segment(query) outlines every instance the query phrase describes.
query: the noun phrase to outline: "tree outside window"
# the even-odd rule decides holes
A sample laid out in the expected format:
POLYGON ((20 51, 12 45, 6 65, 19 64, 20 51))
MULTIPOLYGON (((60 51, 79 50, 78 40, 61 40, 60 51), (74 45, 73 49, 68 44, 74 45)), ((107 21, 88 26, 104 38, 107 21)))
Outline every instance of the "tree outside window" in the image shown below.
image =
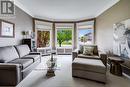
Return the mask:
POLYGON ((72 44, 72 29, 58 29, 57 32, 57 46, 62 47, 67 46, 71 46, 72 44))
POLYGON ((37 33, 37 47, 49 47, 50 45, 50 31, 42 31, 38 30, 37 33))

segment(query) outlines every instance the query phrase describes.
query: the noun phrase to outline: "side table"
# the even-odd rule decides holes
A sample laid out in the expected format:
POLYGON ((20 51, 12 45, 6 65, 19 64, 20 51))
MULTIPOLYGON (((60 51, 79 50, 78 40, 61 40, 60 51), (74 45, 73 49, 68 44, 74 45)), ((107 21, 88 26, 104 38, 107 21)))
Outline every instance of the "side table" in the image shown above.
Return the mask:
POLYGON ((121 63, 123 63, 125 61, 119 57, 113 57, 115 56, 111 57, 108 57, 108 59, 110 62, 110 72, 115 75, 120 76, 122 76, 122 70, 121 63))

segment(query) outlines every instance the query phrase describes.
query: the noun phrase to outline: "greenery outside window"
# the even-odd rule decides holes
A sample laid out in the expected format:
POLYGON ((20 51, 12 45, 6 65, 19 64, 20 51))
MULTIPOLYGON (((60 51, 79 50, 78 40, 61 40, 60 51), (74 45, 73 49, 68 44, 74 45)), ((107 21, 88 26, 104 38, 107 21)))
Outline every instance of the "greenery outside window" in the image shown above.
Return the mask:
POLYGON ((56 43, 57 47, 68 47, 72 46, 72 28, 61 28, 57 29, 56 37, 57 35, 56 39, 57 37, 57 42, 56 40, 57 44, 56 43))

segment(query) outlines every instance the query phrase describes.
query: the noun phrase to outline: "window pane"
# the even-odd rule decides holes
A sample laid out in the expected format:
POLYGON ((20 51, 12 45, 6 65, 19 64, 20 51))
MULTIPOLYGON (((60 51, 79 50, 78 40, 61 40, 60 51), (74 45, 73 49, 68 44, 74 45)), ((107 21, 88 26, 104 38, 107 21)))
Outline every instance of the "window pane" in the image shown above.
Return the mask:
POLYGON ((79 44, 92 44, 93 40, 92 42, 93 36, 93 29, 79 29, 79 35, 78 40, 79 38, 79 44))
POLYGON ((37 34, 37 47, 49 47, 50 45, 50 31, 39 31, 38 29, 37 34))
POLYGON ((60 47, 68 46, 72 46, 72 29, 58 29, 57 32, 57 46, 60 47))

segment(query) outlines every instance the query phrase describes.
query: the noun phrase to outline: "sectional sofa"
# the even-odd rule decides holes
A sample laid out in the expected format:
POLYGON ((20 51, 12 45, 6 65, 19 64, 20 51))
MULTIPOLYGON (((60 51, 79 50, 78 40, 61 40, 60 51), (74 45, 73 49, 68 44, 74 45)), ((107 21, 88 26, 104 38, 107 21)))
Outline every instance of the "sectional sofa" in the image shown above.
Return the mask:
POLYGON ((15 46, 12 46, 0 47, 0 86, 15 86, 29 74, 41 61, 41 54, 36 52, 31 52, 28 46, 29 45, 19 45, 15 46))

